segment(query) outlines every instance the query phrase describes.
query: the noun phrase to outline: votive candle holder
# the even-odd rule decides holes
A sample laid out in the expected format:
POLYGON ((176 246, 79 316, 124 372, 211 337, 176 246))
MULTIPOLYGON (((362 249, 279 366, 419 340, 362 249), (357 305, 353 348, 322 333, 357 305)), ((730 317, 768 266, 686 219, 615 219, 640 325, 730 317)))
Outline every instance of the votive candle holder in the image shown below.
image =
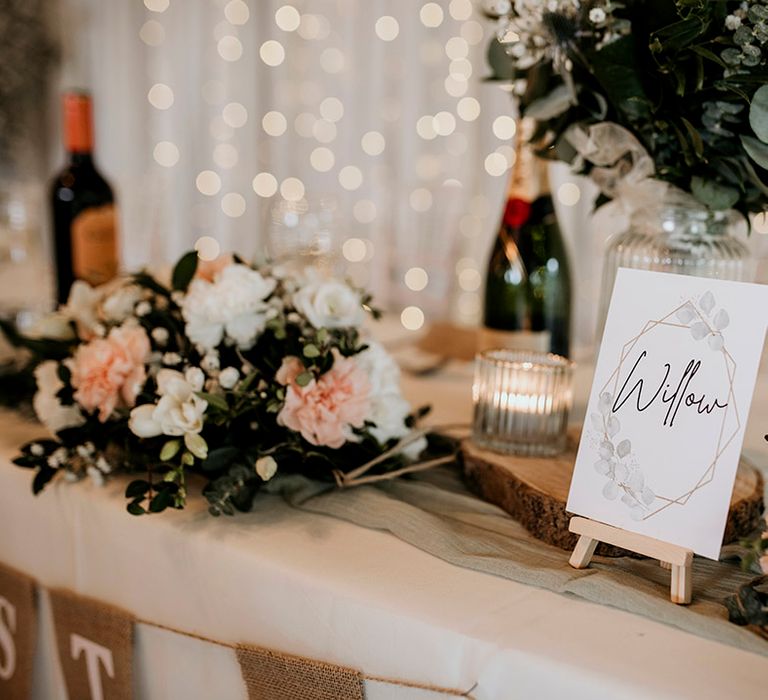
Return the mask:
POLYGON ((495 349, 482 352, 476 356, 473 389, 474 413, 472 439, 479 447, 502 453, 531 456, 553 456, 565 451, 568 417, 572 404, 572 385, 573 363, 566 358, 552 354, 520 350, 495 349))

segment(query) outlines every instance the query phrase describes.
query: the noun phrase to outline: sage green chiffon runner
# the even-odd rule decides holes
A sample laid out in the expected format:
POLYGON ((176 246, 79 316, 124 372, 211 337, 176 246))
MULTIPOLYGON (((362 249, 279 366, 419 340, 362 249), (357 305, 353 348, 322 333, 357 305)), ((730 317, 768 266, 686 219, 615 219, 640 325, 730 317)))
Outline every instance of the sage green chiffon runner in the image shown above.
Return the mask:
POLYGON ((749 651, 768 656, 768 643, 748 630, 730 623, 722 600, 755 576, 740 570, 734 563, 695 558, 693 570, 693 603, 688 606, 675 605, 669 601, 669 571, 662 569, 657 561, 626 558, 610 559, 595 557, 589 569, 577 570, 568 565, 569 553, 535 539, 505 512, 471 494, 463 484, 457 467, 434 469, 408 479, 398 479, 342 490, 299 476, 283 476, 270 485, 273 492, 278 491, 295 508, 345 520, 364 527, 388 532, 400 539, 451 564, 621 609, 680 629, 690 633, 749 651))

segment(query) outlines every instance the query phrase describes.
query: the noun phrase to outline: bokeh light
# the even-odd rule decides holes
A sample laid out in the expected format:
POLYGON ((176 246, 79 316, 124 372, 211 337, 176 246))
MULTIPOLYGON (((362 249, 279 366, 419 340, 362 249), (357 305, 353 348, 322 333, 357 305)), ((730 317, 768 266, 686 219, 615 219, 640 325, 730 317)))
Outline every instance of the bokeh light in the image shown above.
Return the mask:
POLYGON ((391 16, 382 16, 375 22, 375 32, 379 38, 385 41, 392 41, 399 35, 399 25, 396 19, 391 16))
POLYGON ((254 177, 252 183, 252 187, 254 191, 258 196, 266 198, 271 197, 277 192, 278 186, 278 182, 274 175, 268 172, 261 172, 254 177))
POLYGON ((571 182, 567 182, 559 185, 557 192, 557 197, 560 202, 561 203, 566 206, 573 206, 577 204, 581 197, 581 190, 577 184, 571 182))
POLYGON ((414 331, 420 329, 424 324, 425 317, 423 312, 418 306, 407 306, 401 313, 401 323, 404 328, 414 331))
POLYGON ((198 255, 198 258, 204 261, 214 261, 220 254, 221 250, 219 242, 214 238, 210 236, 203 236, 198 238, 194 246, 194 248, 198 255))
POLYGON ((209 170, 203 170, 197 175, 196 182, 196 186, 199 192, 205 195, 211 196, 217 194, 221 188, 221 180, 219 176, 216 172, 209 170))
POLYGON ((415 267, 408 269, 404 276, 404 280, 406 287, 413 291, 422 291, 428 284, 429 280, 428 273, 422 267, 415 267))
POLYGON ((173 167, 179 161, 180 155, 178 147, 173 142, 167 141, 159 141, 156 145, 153 151, 153 158, 158 164, 164 167, 173 167))

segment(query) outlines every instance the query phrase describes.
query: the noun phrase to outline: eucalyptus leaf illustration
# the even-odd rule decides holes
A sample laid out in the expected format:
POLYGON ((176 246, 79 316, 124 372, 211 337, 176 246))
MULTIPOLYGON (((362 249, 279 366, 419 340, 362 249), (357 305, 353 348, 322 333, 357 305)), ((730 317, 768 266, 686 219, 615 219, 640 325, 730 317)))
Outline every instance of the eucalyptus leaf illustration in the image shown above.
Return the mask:
POLYGON ((611 416, 607 422, 607 432, 610 437, 614 437, 620 430, 620 422, 615 416, 611 416))
POLYGON ((714 328, 721 331, 729 325, 730 321, 729 315, 725 309, 720 309, 714 317, 713 322, 714 328))
POLYGON ((591 413, 590 416, 590 421, 593 428, 597 430, 602 432, 604 428, 603 421, 603 417, 598 413, 591 413))
POLYGON ((602 492, 604 497, 609 500, 615 500, 619 493, 619 488, 616 482, 611 480, 604 485, 602 492))
POLYGON ((710 330, 706 324, 700 321, 691 325, 691 333, 692 337, 696 340, 701 340, 710 334, 710 330))
POLYGON ((710 335, 707 340, 708 346, 714 351, 721 351, 724 345, 724 341, 723 337, 720 333, 716 333, 710 335))
POLYGON ((601 442, 599 449, 599 454, 601 458, 608 460, 614 455, 614 447, 612 443, 605 440, 601 442))
POLYGON ((685 324, 689 323, 691 321, 695 318, 695 311, 691 303, 687 302, 684 306, 679 309, 676 314, 678 320, 685 324))
POLYGON ((637 492, 641 492, 644 486, 644 478, 643 474, 639 470, 635 470, 630 477, 627 482, 627 486, 633 491, 637 492))
POLYGON ((612 466, 610 462, 604 459, 599 459, 594 465, 596 471, 600 474, 606 476, 610 471, 612 466))
POLYGON ((644 486, 642 490, 641 496, 643 501, 646 505, 650 505, 656 498, 655 494, 648 486, 644 486))
POLYGON ((642 507, 638 504, 631 507, 630 513, 630 517, 635 521, 641 521, 645 516, 645 512, 642 507))
POLYGON ((612 394, 605 392, 600 395, 598 405, 599 410, 602 415, 606 415, 610 412, 613 399, 612 394))
POLYGON ((629 493, 625 492, 621 499, 622 503, 630 507, 632 507, 636 504, 633 498, 629 493))
POLYGON ((626 466, 620 463, 617 463, 614 469, 614 477, 617 482, 624 482, 628 475, 628 470, 626 466))
POLYGON ((715 306, 715 300, 714 296, 710 290, 701 297, 699 301, 699 305, 701 309, 705 314, 709 314, 715 306))
POLYGON ((624 457, 628 455, 631 451, 631 442, 627 439, 625 439, 620 442, 616 448, 616 452, 619 457, 624 457))

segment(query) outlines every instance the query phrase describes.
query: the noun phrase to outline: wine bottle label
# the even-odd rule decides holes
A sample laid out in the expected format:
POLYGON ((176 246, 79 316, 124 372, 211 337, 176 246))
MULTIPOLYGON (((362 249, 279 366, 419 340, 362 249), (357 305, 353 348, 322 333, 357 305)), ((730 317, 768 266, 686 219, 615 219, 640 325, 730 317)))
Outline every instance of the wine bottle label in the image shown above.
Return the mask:
POLYGON ((116 213, 114 205, 110 204, 86 209, 72 220, 71 230, 73 271, 75 278, 83 280, 94 286, 109 281, 117 275, 118 267, 116 224, 116 213))
POLYGON ((494 349, 504 349, 546 352, 550 352, 551 333, 547 331, 530 331, 526 330, 512 331, 505 331, 483 327, 478 332, 478 352, 494 349))

